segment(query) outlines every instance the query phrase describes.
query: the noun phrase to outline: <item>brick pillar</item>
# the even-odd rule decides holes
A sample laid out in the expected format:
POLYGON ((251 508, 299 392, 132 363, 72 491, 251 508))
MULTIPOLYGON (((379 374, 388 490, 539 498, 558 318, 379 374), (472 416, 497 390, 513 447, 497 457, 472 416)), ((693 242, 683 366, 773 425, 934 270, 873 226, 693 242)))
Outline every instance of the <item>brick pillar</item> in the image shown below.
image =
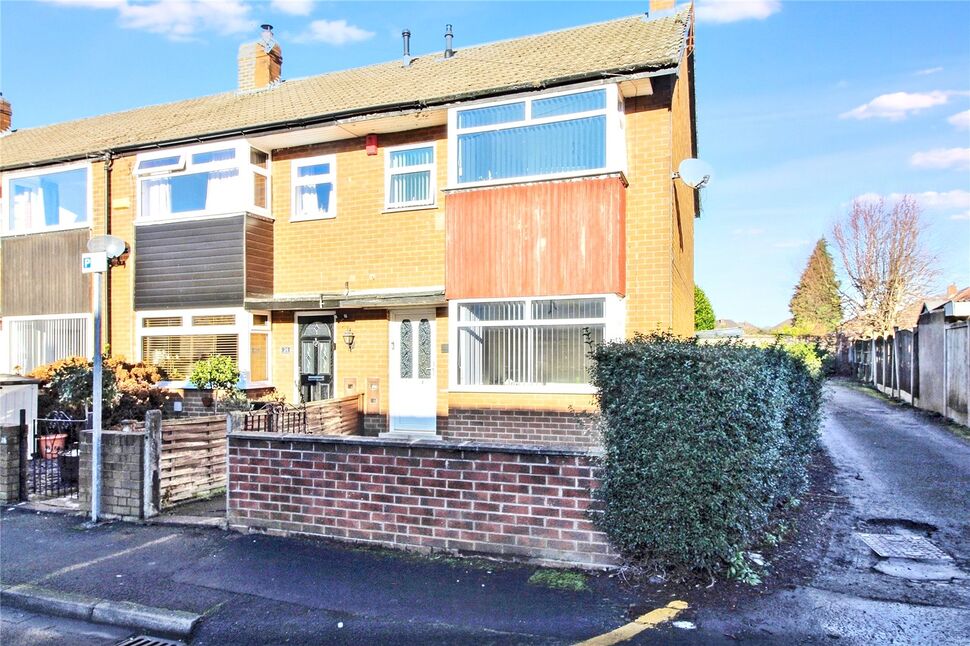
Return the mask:
POLYGON ((19 426, 0 428, 0 503, 20 502, 20 448, 21 442, 19 426))
MULTIPOLYGON (((101 508, 103 518, 120 518, 126 520, 141 519, 144 513, 144 473, 145 431, 102 431, 102 492, 101 508)), ((80 510, 90 513, 92 431, 86 430, 81 433, 80 450, 79 495, 80 510)))

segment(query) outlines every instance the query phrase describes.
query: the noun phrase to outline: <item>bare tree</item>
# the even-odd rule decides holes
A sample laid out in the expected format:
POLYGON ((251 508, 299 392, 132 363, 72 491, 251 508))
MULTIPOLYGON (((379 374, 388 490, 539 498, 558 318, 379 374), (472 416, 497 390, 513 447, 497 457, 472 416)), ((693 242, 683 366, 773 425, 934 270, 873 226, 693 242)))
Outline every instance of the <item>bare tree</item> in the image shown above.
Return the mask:
POLYGON ((890 205, 883 200, 877 202, 856 200, 845 218, 834 225, 833 234, 851 290, 842 290, 847 308, 859 321, 866 332, 877 335, 891 331, 900 312, 907 306, 926 294, 937 276, 936 257, 927 246, 921 208, 911 196, 906 196, 890 205))

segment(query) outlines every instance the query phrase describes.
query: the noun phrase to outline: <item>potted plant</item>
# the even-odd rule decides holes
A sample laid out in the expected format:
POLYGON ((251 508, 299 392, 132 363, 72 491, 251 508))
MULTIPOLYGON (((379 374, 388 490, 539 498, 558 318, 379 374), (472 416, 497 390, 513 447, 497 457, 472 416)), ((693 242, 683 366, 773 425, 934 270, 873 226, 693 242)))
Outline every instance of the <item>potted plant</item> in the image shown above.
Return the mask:
POLYGON ((56 432, 38 436, 38 444, 41 459, 52 459, 57 457, 65 450, 68 434, 56 432))
POLYGON ((190 377, 190 382, 202 392, 203 403, 207 406, 217 404, 220 393, 233 393, 236 389, 236 385, 240 377, 240 372, 236 363, 232 358, 224 355, 213 355, 196 363, 190 377), (213 395, 206 395, 203 391, 211 391, 213 395), (206 403, 207 396, 210 401, 206 403))

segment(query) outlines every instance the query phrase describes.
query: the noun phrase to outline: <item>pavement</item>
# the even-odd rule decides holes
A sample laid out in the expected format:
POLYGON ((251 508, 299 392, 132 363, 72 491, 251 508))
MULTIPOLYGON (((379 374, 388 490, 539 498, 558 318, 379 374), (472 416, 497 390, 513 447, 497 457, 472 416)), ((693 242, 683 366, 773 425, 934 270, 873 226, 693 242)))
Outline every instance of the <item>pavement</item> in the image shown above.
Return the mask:
MULTIPOLYGON (((555 590, 527 583, 536 566, 354 547, 322 540, 226 532, 216 528, 118 523, 87 527, 78 516, 5 508, 0 511, 0 577, 4 586, 28 584, 110 602, 119 601, 202 615, 190 640, 191 644, 359 644, 571 644, 592 639, 591 644, 816 644, 970 644, 970 587, 967 579, 913 580, 883 573, 896 559, 879 559, 858 535, 868 533, 926 538, 946 553, 956 574, 970 572, 970 444, 949 433, 941 421, 836 381, 830 389, 822 441, 835 463, 835 481, 812 527, 801 528, 811 539, 801 554, 801 537, 789 547, 812 566, 798 582, 774 581, 752 592, 743 584, 719 582, 707 596, 702 588, 646 587, 632 591, 608 574, 589 574, 585 591, 555 590)), ((118 643, 114 635, 99 637, 81 622, 76 633, 61 625, 62 641, 36 640, 21 628, 59 621, 41 616, 19 621, 8 606, 0 609, 0 640, 5 644, 62 643, 118 643)))
POLYGON ((667 635, 681 643, 710 644, 899 644, 970 645, 970 578, 919 580, 921 572, 942 566, 947 574, 970 577, 970 444, 949 431, 940 418, 890 400, 851 382, 830 381, 821 440, 837 470, 831 498, 834 502, 828 520, 830 536, 817 555, 813 577, 801 585, 783 587, 734 607, 694 607, 682 616, 696 627, 686 632, 669 625, 635 643, 650 643, 667 635), (886 534, 924 538, 953 558, 943 563, 879 558, 861 539, 859 534, 886 534), (885 571, 903 572, 913 579, 889 575, 885 571))

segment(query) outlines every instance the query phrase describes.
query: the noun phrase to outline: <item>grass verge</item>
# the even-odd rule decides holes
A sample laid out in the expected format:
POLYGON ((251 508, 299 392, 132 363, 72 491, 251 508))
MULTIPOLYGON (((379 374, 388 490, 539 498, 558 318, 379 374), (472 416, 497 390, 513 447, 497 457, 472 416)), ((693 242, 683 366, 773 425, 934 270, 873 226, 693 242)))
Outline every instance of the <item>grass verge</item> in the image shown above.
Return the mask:
POLYGON ((555 589, 575 591, 582 591, 587 589, 586 576, 578 572, 565 570, 539 569, 528 580, 529 584, 555 589))

